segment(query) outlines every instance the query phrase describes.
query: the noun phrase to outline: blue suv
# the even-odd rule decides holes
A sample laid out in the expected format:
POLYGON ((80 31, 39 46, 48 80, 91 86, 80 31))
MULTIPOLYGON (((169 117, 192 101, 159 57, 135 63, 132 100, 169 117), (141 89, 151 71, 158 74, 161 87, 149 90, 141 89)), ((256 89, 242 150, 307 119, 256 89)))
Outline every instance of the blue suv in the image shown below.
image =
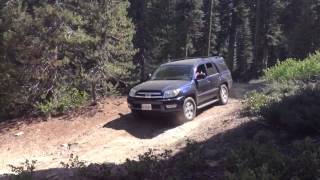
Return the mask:
POLYGON ((180 121, 181 122, 189 121, 194 119, 198 110, 218 102, 223 105, 228 104, 229 95, 229 91, 233 83, 231 74, 222 57, 209 57, 207 58, 196 58, 176 61, 161 65, 154 73, 149 80, 132 88, 127 99, 129 107, 132 111, 133 115, 140 116, 147 112, 175 113, 180 121))

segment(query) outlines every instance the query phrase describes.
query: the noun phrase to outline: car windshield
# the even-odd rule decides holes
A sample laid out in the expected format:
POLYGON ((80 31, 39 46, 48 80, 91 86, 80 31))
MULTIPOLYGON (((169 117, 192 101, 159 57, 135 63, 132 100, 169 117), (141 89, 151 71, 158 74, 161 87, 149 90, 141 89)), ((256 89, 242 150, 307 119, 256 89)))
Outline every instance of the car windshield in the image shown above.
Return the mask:
POLYGON ((191 80, 192 78, 193 72, 193 68, 192 66, 184 65, 164 65, 166 66, 162 66, 156 70, 154 74, 151 79, 152 80, 191 80))

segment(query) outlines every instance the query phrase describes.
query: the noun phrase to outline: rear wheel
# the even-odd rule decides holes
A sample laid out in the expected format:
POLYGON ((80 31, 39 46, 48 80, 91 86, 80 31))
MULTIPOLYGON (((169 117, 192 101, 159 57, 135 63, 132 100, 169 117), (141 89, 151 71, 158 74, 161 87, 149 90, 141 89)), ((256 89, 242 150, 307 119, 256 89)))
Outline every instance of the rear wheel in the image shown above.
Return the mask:
POLYGON ((226 105, 228 103, 229 97, 229 90, 227 86, 228 85, 223 84, 220 86, 219 95, 219 100, 221 101, 219 101, 221 105, 226 105))
POLYGON ((182 124, 189 121, 193 120, 195 118, 197 110, 196 104, 193 98, 189 97, 184 100, 183 108, 181 112, 179 112, 178 117, 178 124, 182 124))

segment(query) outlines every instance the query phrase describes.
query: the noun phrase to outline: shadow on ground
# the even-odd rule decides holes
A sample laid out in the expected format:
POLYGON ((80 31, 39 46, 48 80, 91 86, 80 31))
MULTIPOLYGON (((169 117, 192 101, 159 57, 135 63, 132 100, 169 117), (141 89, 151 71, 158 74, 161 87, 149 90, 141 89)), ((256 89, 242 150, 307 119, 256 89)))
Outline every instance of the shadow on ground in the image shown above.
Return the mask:
MULTIPOLYGON (((214 136, 202 143, 193 144, 191 148, 187 146, 187 148, 165 160, 153 161, 147 158, 141 161, 127 162, 121 165, 109 164, 97 165, 99 164, 93 164, 85 168, 75 168, 71 169, 65 168, 58 168, 45 170, 35 171, 32 176, 37 180, 44 179, 53 180, 57 179, 61 180, 68 179, 74 180, 78 179, 89 180, 99 179, 114 180, 127 179, 131 180, 146 179, 163 180, 169 177, 174 177, 177 179, 224 179, 225 164, 224 159, 227 153, 238 144, 250 139, 260 130, 265 128, 263 125, 254 121, 250 121, 236 128, 214 136), (191 153, 194 156, 190 156, 191 153), (133 165, 136 168, 132 168, 133 165)), ((123 122, 118 124, 109 124, 106 126, 112 126, 116 127, 130 120, 129 116, 122 119, 123 122)), ((4 180, 9 178, 3 177, 0 180, 4 180)), ((79 154, 79 158, 81 161, 81 154, 79 154)))
POLYGON ((163 115, 159 114, 153 115, 146 115, 146 116, 142 118, 138 118, 134 117, 131 113, 127 114, 120 114, 119 113, 120 117, 110 122, 109 122, 102 127, 106 128, 110 128, 116 130, 124 130, 133 136, 140 139, 151 139, 163 133, 167 130, 177 127, 174 123, 175 119, 174 116, 170 115, 163 115))
MULTIPOLYGON (((137 138, 142 139, 151 139, 156 137, 162 134, 166 131, 180 126, 181 125, 177 122, 175 114, 150 113, 141 118, 135 117, 130 113, 128 114, 119 114, 120 117, 111 121, 107 123, 102 127, 106 128, 110 128, 116 130, 123 130, 127 132, 131 135, 137 138)), ((197 121, 197 117, 204 113, 212 108, 217 106, 221 106, 217 103, 214 104, 197 111, 197 116, 193 121, 197 121)))

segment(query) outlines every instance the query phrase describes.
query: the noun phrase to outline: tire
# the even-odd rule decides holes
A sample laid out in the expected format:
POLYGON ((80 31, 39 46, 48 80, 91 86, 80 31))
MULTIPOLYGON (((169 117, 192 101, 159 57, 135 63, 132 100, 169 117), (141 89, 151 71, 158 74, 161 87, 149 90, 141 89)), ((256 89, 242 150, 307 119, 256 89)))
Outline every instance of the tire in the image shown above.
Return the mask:
POLYGON ((223 84, 220 86, 219 93, 219 104, 224 105, 226 105, 228 103, 229 99, 229 90, 227 86, 228 85, 223 84))
POLYGON ((196 117, 197 109, 195 101, 192 97, 189 97, 184 100, 183 107, 182 111, 179 112, 177 119, 177 124, 182 124, 186 122, 191 121, 196 117))

